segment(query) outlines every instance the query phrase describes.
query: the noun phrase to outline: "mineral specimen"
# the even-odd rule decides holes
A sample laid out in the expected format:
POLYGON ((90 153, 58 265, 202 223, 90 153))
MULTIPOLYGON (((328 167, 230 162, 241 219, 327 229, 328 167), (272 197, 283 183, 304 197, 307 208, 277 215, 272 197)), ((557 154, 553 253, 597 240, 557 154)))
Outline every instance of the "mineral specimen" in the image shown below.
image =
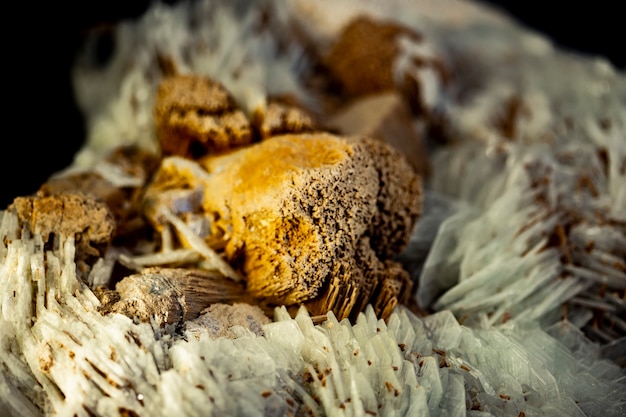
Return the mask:
POLYGON ((209 78, 191 75, 166 77, 159 85, 155 109, 155 120, 162 152, 166 155, 178 155, 192 157, 198 157, 211 152, 218 152, 248 144, 252 141, 252 133, 249 121, 241 110, 237 109, 232 96, 220 83, 209 78))
POLYGON ((102 201, 90 195, 78 193, 61 193, 49 196, 41 196, 17 197, 7 209, 15 211, 21 223, 30 232, 41 236, 45 244, 53 245, 54 239, 75 238, 77 249, 76 261, 82 274, 86 275, 92 265, 98 258, 102 257, 110 245, 116 229, 116 223, 112 214, 107 205, 102 201))
POLYGON ((89 56, 79 59, 73 80, 86 121, 86 141, 69 170, 49 180, 35 196, 19 197, 9 210, 0 211, 0 415, 16 416, 316 416, 531 416, 622 417, 626 409, 625 347, 626 147, 626 77, 605 60, 561 51, 544 38, 474 1, 274 0, 204 1, 154 4, 143 18, 111 28, 117 45, 108 64, 89 65, 89 56), (413 175, 402 175, 408 163, 378 138, 347 137, 323 127, 339 107, 347 105, 346 87, 350 77, 374 84, 381 79, 412 108, 411 118, 433 159, 431 177, 417 189, 413 175), (233 95, 226 114, 240 110, 252 133, 251 142, 218 141, 221 147, 205 147, 206 126, 222 123, 220 115, 199 109, 167 112, 163 120, 189 136, 177 156, 162 153, 155 116, 160 82, 186 76, 220 84, 233 95), (377 51, 380 74, 356 63, 331 76, 323 57, 356 21, 363 37, 379 43, 346 47, 346 60, 377 51), (306 273, 328 269, 316 291, 308 276, 293 276, 289 270, 306 273), (399 294, 419 303, 420 315, 398 302, 399 294), (283 293, 273 303, 300 301, 290 306, 266 306, 274 289, 283 293), (424 203, 414 228, 415 197, 424 203), (317 267, 305 253, 320 257, 317 267), (293 97, 274 106, 276 97, 293 97))
POLYGON ((98 293, 102 303, 100 311, 106 314, 119 313, 141 322, 153 322, 159 326, 175 324, 180 325, 187 321, 195 319, 207 308, 213 304, 243 302, 250 298, 245 293, 245 288, 240 284, 215 272, 182 268, 164 268, 155 267, 143 269, 140 273, 127 276, 115 284, 115 290, 100 289, 98 293))
POLYGON ((416 113, 430 114, 437 103, 442 87, 447 82, 448 74, 444 62, 438 55, 433 45, 419 32, 395 21, 371 18, 361 15, 354 18, 344 26, 329 50, 322 52, 323 59, 330 71, 349 96, 361 96, 392 91, 400 91, 409 98, 409 102, 416 113))
POLYGON ((196 165, 192 162, 166 158, 146 191, 145 202, 150 217, 157 226, 165 222, 159 208, 166 207, 190 220, 198 219, 207 225, 202 235, 206 241, 223 248, 225 258, 230 264, 240 266, 250 295, 275 305, 289 305, 308 301, 314 315, 333 309, 341 319, 356 314, 370 301, 374 302, 379 313, 389 311, 406 293, 411 284, 404 270, 390 259, 406 245, 421 206, 421 182, 407 162, 393 149, 380 141, 364 138, 344 138, 322 133, 278 136, 222 156, 206 156, 196 165), (196 209, 179 211, 176 207, 190 207, 193 200, 196 209), (167 200, 170 195, 180 197, 167 200))

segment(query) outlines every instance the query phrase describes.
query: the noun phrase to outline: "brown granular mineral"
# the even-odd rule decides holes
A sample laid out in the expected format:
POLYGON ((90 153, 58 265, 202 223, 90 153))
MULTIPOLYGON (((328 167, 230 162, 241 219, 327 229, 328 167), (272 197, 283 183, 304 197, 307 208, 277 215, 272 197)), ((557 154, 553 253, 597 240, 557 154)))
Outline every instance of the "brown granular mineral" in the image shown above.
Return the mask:
POLYGON ((210 78, 196 75, 178 75, 163 79, 158 88, 155 105, 155 118, 160 145, 164 155, 176 155, 195 158, 211 153, 222 152, 251 143, 253 137, 250 124, 244 113, 235 107, 234 99, 222 84, 210 78))
POLYGON ((375 139, 360 137, 340 137, 325 133, 277 136, 224 155, 211 155, 197 161, 206 174, 163 163, 145 194, 150 195, 171 192, 172 185, 189 184, 211 191, 203 194, 201 210, 211 228, 207 238, 217 236, 223 239, 223 257, 242 271, 248 293, 263 303, 277 305, 293 305, 307 303, 311 313, 317 315, 333 310, 339 318, 354 317, 366 303, 375 300, 381 314, 400 300, 409 284, 408 275, 390 259, 407 244, 414 224, 421 210, 421 181, 406 160, 390 146, 375 139))
POLYGON ((318 129, 317 127, 318 123, 313 115, 302 106, 289 97, 277 97, 268 100, 267 104, 263 110, 256 111, 253 116, 253 124, 261 140, 274 136, 282 134, 292 134, 312 132, 318 129))
POLYGON ((76 251, 76 261, 80 272, 86 272, 94 259, 103 256, 113 237, 116 229, 116 222, 106 203, 94 196, 78 193, 61 193, 50 196, 37 196, 17 197, 7 210, 15 210, 20 222, 28 225, 31 232, 42 235, 44 243, 48 242, 53 234, 65 238, 71 237, 75 239, 76 251))
POLYGON ((405 35, 414 39, 421 39, 421 35, 410 29, 395 23, 379 21, 363 16, 355 19, 346 25, 339 38, 333 45, 325 60, 329 69, 340 82, 348 94, 356 96, 380 92, 395 89, 396 85, 394 81, 392 67, 399 50, 397 40, 400 35, 405 35))
POLYGON ((443 60, 435 50, 434 46, 425 39, 422 34, 397 22, 379 20, 365 16, 359 16, 348 23, 343 29, 339 37, 331 46, 328 52, 322 54, 324 63, 332 75, 342 87, 344 93, 350 97, 361 96, 393 90, 401 91, 415 114, 430 114, 440 88, 448 82, 449 72, 443 60), (429 85, 422 84, 426 78, 429 85))

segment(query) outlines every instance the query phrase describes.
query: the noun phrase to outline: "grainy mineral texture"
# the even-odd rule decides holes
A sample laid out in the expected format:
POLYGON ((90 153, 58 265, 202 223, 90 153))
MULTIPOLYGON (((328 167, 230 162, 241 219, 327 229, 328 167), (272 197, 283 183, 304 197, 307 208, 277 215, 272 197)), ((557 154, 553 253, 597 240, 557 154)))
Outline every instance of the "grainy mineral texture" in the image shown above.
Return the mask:
POLYGON ((263 326, 271 321, 259 306, 243 303, 228 304, 216 303, 203 310, 201 314, 195 319, 185 323, 185 331, 189 333, 199 335, 206 331, 213 337, 217 338, 221 337, 236 338, 237 334, 233 327, 238 326, 249 331, 258 336, 264 336, 263 326))
POLYGON ((347 24, 324 59, 332 73, 341 83, 346 92, 351 95, 363 95, 394 90, 396 86, 393 71, 393 63, 399 51, 398 38, 402 35, 418 40, 422 38, 422 35, 409 28, 393 22, 384 22, 363 16, 359 16, 347 24))
POLYGON ((398 21, 359 15, 350 20, 341 30, 337 39, 333 40, 328 51, 322 51, 322 59, 330 73, 338 82, 344 94, 350 97, 363 96, 399 90, 406 98, 414 114, 431 115, 438 100, 443 85, 448 83, 450 76, 444 60, 431 42, 424 35, 414 28, 404 25, 398 21))
MULTIPOLYGON (((222 237, 224 244, 224 255, 229 262, 240 267, 247 282, 247 289, 253 296, 274 304, 293 304, 312 300, 339 291, 342 297, 312 304, 313 314, 323 314, 329 306, 342 309, 341 318, 350 314, 355 303, 360 305, 379 295, 384 276, 404 276, 405 272, 389 262, 406 244, 421 207, 421 181, 412 168, 398 152, 381 141, 362 137, 342 137, 320 133, 278 136, 223 156, 208 156, 198 161, 205 170, 182 169, 164 163, 146 193, 148 199, 156 195, 165 195, 173 187, 195 189, 201 184, 204 190, 201 210, 211 228, 209 235, 222 237)), ((399 287, 394 296, 401 296, 399 287)))
POLYGON ((155 117, 161 148, 164 154, 197 157, 212 152, 220 152, 250 143, 253 139, 250 124, 243 111, 236 108, 233 97, 218 81, 195 75, 165 77, 160 84, 157 92, 155 112, 155 117))
POLYGON ((91 195, 104 201, 111 211, 119 225, 130 217, 136 214, 137 203, 144 185, 149 179, 159 163, 160 158, 154 154, 141 149, 135 146, 122 146, 112 150, 101 162, 91 169, 57 175, 50 178, 38 189, 38 196, 51 196, 62 193, 81 193, 91 195))
MULTIPOLYGON (((183 2, 154 2, 144 16, 98 32, 75 62, 74 87, 87 129, 85 143, 70 167, 47 181, 35 195, 17 198, 7 210, 0 211, 0 416, 190 417, 195 416, 530 416, 623 417, 626 413, 626 211, 626 75, 603 59, 562 51, 549 40, 473 0, 200 0, 183 2), (417 150, 409 126, 425 141, 433 171, 422 179, 417 150), (113 47, 102 61, 101 46, 113 47)), ((32 154, 14 154, 26 165, 17 175, 33 168, 32 154)), ((64 138, 63 120, 42 130, 64 138)), ((22 129, 27 142, 41 136, 42 129, 22 129)))
POLYGON ((102 200, 90 195, 79 193, 61 193, 50 196, 36 196, 17 197, 6 210, 15 210, 21 223, 33 233, 41 235, 44 243, 50 243, 54 236, 62 239, 71 238, 75 239, 76 249, 76 262, 80 271, 86 274, 94 261, 103 255, 110 244, 116 229, 116 223, 114 217, 109 208, 102 200))
POLYGON ((257 135, 261 140, 269 138, 276 135, 305 133, 320 130, 319 122, 313 114, 291 97, 276 97, 268 99, 264 109, 256 111, 253 115, 253 127, 255 128, 257 135))
POLYGON ((139 322, 149 322, 153 319, 158 325, 181 324, 186 321, 196 319, 207 308, 213 304, 220 303, 244 302, 247 298, 244 292, 244 286, 213 271, 181 268, 165 268, 153 267, 144 269, 139 273, 130 275, 124 278, 115 285, 115 290, 100 289, 99 296, 102 303, 100 311, 105 314, 118 313, 123 314, 139 322))

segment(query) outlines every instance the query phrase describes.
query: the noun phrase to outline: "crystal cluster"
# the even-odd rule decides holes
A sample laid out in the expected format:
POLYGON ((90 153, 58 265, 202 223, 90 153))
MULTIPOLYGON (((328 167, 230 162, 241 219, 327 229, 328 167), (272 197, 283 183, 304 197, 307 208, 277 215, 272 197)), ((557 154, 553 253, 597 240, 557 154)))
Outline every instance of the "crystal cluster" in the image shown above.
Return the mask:
MULTIPOLYGON (((626 79, 601 60, 587 60, 542 46, 518 34, 514 39, 521 44, 512 57, 518 62, 514 69, 499 62, 500 54, 487 49, 479 60, 494 73, 482 76, 482 88, 460 101, 451 101, 442 105, 442 112, 450 119, 449 132, 456 146, 440 148, 433 156, 433 165, 447 168, 434 171, 430 190, 467 205, 443 222, 421 276, 418 297, 422 304, 452 311, 460 318, 483 321, 490 325, 507 321, 538 321, 546 325, 563 319, 582 329, 588 337, 620 352, 616 357, 624 364, 626 333, 624 290, 626 286, 626 79)), ((461 39, 450 40, 455 47, 470 52, 485 35, 468 29, 461 39)))
POLYGON ((97 311, 98 299, 74 274, 74 241, 68 240, 45 252, 39 238, 18 234, 16 216, 4 213, 1 229, 5 244, 0 247, 3 258, 2 347, 0 385, 4 410, 15 416, 56 415, 60 416, 89 415, 114 416, 126 413, 133 415, 290 415, 339 416, 344 415, 427 416, 500 415, 553 416, 620 415, 624 403, 613 400, 624 391, 623 371, 611 361, 600 359, 600 351, 573 326, 565 322, 542 330, 538 325, 509 324, 501 328, 464 326, 448 310, 420 318, 404 308, 397 308, 387 322, 377 318, 370 307, 352 324, 349 320, 338 321, 331 312, 322 324, 315 325, 303 307, 293 319, 283 307, 276 310, 273 322, 263 325, 262 335, 238 325, 230 329, 235 338, 214 337, 209 328, 195 328, 182 334, 165 331, 155 323, 136 323, 122 315, 102 315, 97 311))
MULTIPOLYGON (((626 407, 626 77, 603 60, 564 52, 500 14, 473 2, 413 0, 323 0, 235 1, 203 0, 175 5, 154 4, 140 20, 120 24, 115 31, 117 49, 106 66, 93 66, 88 48, 78 60, 72 76, 88 127, 86 142, 70 167, 41 187, 47 201, 65 202, 53 196, 74 181, 102 197, 123 229, 105 243, 81 223, 64 236, 50 225, 63 217, 63 203, 51 208, 32 196, 17 199, 18 205, 0 212, 0 415, 15 416, 416 416, 624 416, 626 407), (155 251, 154 241, 135 240, 136 247, 121 247, 119 241, 146 232, 133 205, 116 203, 141 201, 143 188, 159 165, 153 154, 160 148, 153 110, 160 80, 171 74, 195 74, 222 82, 245 119, 256 125, 263 136, 303 118, 285 103, 296 100, 317 116, 315 130, 342 108, 357 109, 360 97, 339 94, 317 66, 332 56, 333 44, 350 24, 361 21, 373 30, 352 32, 352 38, 401 33, 400 39, 381 37, 397 57, 387 56, 370 76, 384 76, 384 86, 409 107, 378 119, 397 123, 413 142, 407 149, 428 149, 428 166, 421 216, 404 251, 393 258, 412 275, 415 304, 399 305, 383 320, 371 304, 354 317, 339 320, 333 312, 314 316, 305 308, 275 307, 267 318, 244 297, 239 273, 196 233, 193 213, 169 214, 170 232, 162 230, 165 251, 155 251), (144 271, 147 267, 159 276, 144 293, 154 296, 167 292, 178 311, 134 320, 123 313, 139 305, 132 292, 140 286, 101 293, 117 270, 144 271), (196 286, 196 273, 173 279, 162 265, 209 265, 224 283, 214 282, 206 291, 222 299, 222 290, 234 297, 232 305, 215 303, 188 316, 186 289, 196 286), (98 250, 81 257, 94 241, 98 250), (177 238, 189 244, 174 248, 177 238)), ((223 115, 220 111, 187 115, 219 123, 223 115)), ((164 120, 177 129, 178 113, 167 106, 164 120)), ((376 123, 369 131, 394 136, 376 123)))

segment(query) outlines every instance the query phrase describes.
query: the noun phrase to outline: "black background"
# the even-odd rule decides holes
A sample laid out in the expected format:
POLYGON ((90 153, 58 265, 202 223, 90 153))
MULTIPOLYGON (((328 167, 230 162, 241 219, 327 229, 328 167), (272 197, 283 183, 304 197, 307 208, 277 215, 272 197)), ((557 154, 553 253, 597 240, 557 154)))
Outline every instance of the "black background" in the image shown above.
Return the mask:
MULTIPOLYGON (((74 4, 47 2, 40 5, 24 2, 5 12, 5 24, 3 28, 3 66, 4 80, 0 102, 4 103, 2 113, 3 138, 4 146, 0 152, 0 209, 6 207, 15 196, 31 194, 53 173, 68 166, 81 145, 85 134, 81 116, 74 102, 70 80, 70 70, 85 31, 94 26, 139 17, 151 3, 147 0, 123 1, 107 1, 96 0, 74 4)), ((619 2, 543 2, 539 5, 528 2, 506 2, 493 0, 486 3, 499 7, 516 17, 521 23, 544 33, 563 48, 608 58, 619 69, 626 70, 626 56, 624 42, 626 38, 626 22, 618 10, 619 2)))

